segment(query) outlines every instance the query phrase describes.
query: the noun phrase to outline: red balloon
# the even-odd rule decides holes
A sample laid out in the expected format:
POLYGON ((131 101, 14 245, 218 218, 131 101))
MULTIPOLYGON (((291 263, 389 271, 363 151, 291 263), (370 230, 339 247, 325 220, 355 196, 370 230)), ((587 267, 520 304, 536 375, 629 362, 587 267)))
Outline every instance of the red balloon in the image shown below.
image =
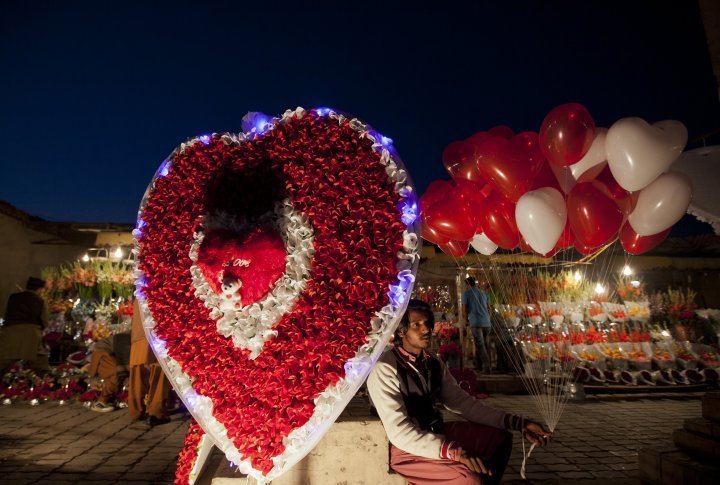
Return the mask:
POLYGON ((504 198, 496 192, 492 192, 480 205, 480 220, 479 225, 487 237, 501 248, 510 250, 514 248, 518 245, 520 237, 515 218, 515 204, 504 198))
POLYGON ((474 236, 478 221, 477 215, 471 211, 469 204, 458 197, 456 197, 454 192, 449 192, 443 200, 437 202, 425 211, 425 218, 427 225, 439 233, 452 239, 459 240, 469 240, 474 236))
POLYGON ((452 182, 445 180, 436 180, 431 182, 426 190, 420 198, 420 204, 421 212, 427 209, 437 202, 443 199, 448 192, 453 188, 452 182))
POLYGON ((614 201, 603 193, 592 182, 584 182, 576 185, 569 194, 567 201, 568 217, 576 242, 576 247, 596 248, 607 242, 616 235, 623 220, 623 214, 614 201))
POLYGON ((672 228, 669 228, 657 234, 646 236, 640 236, 633 230, 629 222, 626 222, 622 227, 620 231, 620 240, 623 247, 628 253, 635 255, 641 254, 650 251, 662 243, 668 236, 672 228))
POLYGON ((639 195, 639 190, 637 193, 629 192, 620 186, 614 178, 608 166, 606 166, 595 179, 595 185, 604 193, 613 199, 621 210, 628 216, 634 209, 639 195))
POLYGON ((468 251, 470 245, 470 241, 462 241, 452 240, 446 244, 442 244, 438 245, 441 250, 445 253, 455 258, 459 258, 464 256, 468 251))
POLYGON ((454 141, 448 145, 443 152, 442 157, 444 167, 453 179, 458 180, 467 180, 478 183, 484 184, 485 181, 478 171, 475 161, 473 145, 467 141, 454 141))
POLYGON ((527 132, 515 136, 510 140, 490 135, 478 139, 474 144, 477 167, 481 175, 497 190, 512 202, 516 202, 521 196, 532 188, 532 183, 542 167, 543 158, 537 144, 537 135, 531 132, 527 132))
POLYGON ((579 103, 567 103, 554 108, 544 119, 540 130, 540 145, 545 156, 551 163, 562 166, 572 165, 582 159, 592 144, 595 134, 595 124, 588 110, 579 103))
POLYGON ((421 230, 422 238, 434 244, 447 244, 451 239, 451 238, 440 233, 433 228, 427 224, 424 213, 421 217, 421 230))
POLYGON ((513 131, 510 127, 503 125, 498 125, 488 130, 488 134, 496 136, 507 139, 511 139, 514 135, 513 131))

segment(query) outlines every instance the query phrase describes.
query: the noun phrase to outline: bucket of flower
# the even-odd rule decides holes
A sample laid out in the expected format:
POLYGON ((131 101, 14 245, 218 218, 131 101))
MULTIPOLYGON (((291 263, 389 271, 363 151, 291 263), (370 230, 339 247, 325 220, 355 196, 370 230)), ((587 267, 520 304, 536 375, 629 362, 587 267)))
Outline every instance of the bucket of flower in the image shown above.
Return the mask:
POLYGON ((668 348, 659 343, 654 346, 652 357, 652 361, 654 365, 657 369, 668 369, 674 366, 674 357, 668 348))
POLYGON ((619 345, 627 357, 631 369, 640 370, 651 370, 652 366, 651 358, 652 352, 649 342, 638 343, 634 342, 624 342, 619 345))
POLYGON ((698 366, 698 356, 690 349, 690 343, 686 341, 687 342, 676 342, 673 347, 673 352, 675 356, 677 365, 681 369, 696 369, 698 366))
POLYGON ((609 368, 615 370, 628 370, 628 361, 627 357, 617 344, 595 344, 600 352, 605 356, 608 363, 609 368))
POLYGON ((570 351, 581 364, 589 369, 592 368, 599 368, 603 371, 606 367, 605 359, 600 357, 597 351, 593 345, 580 344, 570 345, 570 351))
POLYGON ((706 344, 696 343, 691 344, 691 348, 696 355, 698 355, 698 359, 701 366, 705 368, 715 368, 720 367, 720 357, 717 352, 714 348, 706 344))

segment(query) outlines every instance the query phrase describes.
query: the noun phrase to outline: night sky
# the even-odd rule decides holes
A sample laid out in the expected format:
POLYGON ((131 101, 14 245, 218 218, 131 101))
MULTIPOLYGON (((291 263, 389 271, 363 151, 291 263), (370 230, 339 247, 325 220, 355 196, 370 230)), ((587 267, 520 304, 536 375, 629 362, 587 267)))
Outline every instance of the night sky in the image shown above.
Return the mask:
POLYGON ((676 119, 686 123, 692 139, 720 127, 720 108, 698 7, 694 1, 648 2, 432 2, 433 6, 419 7, 413 2, 232 2, 32 1, 6 0, 0 3, 0 131, 3 135, 0 198, 31 214, 55 221, 133 222, 144 189, 162 160, 184 139, 207 132, 240 131, 242 115, 251 110, 275 115, 290 107, 329 107, 351 113, 392 139, 421 193, 431 180, 446 177, 441 162, 442 149, 450 142, 503 123, 517 131, 538 130, 546 113, 558 104, 577 101, 588 107, 599 127, 626 116, 641 116, 649 121, 676 119))

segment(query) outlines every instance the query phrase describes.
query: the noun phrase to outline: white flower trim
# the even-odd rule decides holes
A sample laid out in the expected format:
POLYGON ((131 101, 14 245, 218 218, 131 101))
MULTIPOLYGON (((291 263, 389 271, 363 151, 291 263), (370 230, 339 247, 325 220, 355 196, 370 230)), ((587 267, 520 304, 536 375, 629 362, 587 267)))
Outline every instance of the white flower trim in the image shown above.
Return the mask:
MULTIPOLYGON (((259 219, 257 223, 273 225, 284 240, 287 253, 285 270, 281 277, 276 281, 267 296, 250 305, 238 307, 241 302, 236 287, 224 288, 233 297, 225 298, 214 291, 197 265, 198 253, 204 239, 204 232, 200 231, 194 234, 194 242, 191 246, 190 257, 194 264, 190 268, 193 284, 196 289, 195 294, 210 311, 210 317, 216 321, 217 331, 225 337, 231 337, 235 346, 250 351, 249 359, 255 359, 262 351, 265 343, 278 334, 272 328, 282 317, 294 307, 302 292, 306 289, 310 277, 314 235, 312 227, 306 216, 295 211, 291 201, 287 199, 275 204, 274 213, 269 213, 259 219)), ((239 224, 228 214, 219 214, 214 216, 203 217, 200 223, 205 232, 216 228, 229 229, 239 233, 250 228, 248 224, 239 224)))
MULTIPOLYGON (((147 306, 143 292, 144 275, 136 267, 137 291, 146 335, 169 379, 193 416, 231 463, 235 464, 240 472, 254 478, 260 483, 267 483, 279 477, 299 461, 316 445, 363 383, 367 374, 380 356, 390 339, 406 307, 412 290, 419 261, 422 241, 418 236, 419 224, 413 189, 409 184, 407 174, 394 160, 389 150, 368 131, 366 126, 354 118, 349 123, 354 130, 373 141, 373 149, 381 153, 381 162, 385 167, 390 181, 394 182, 394 189, 408 204, 402 208, 402 220, 409 226, 403 235, 403 249, 397 253, 397 281, 388 288, 390 303, 377 312, 370 322, 372 329, 367 336, 367 343, 361 346, 353 357, 344 364, 346 376, 320 394, 315 400, 315 410, 306 424, 292 431, 283 441, 285 451, 273 459, 274 467, 266 476, 254 469, 249 459, 244 459, 227 435, 227 428, 213 416, 212 399, 200 395, 192 388, 191 380, 182 370, 180 364, 168 355, 164 342, 154 332, 155 322, 147 306)), ((280 119, 275 118, 266 127, 265 132, 273 129, 279 123, 284 124, 293 117, 302 118, 306 112, 303 108, 285 111, 280 119)), ((228 144, 240 143, 263 135, 254 131, 237 135, 225 134, 220 138, 228 144)), ((137 226, 142 227, 141 215, 154 184, 154 178, 143 197, 137 226)), ((326 115, 342 124, 347 118, 330 110, 326 115)), ((140 233, 134 230, 136 251, 140 248, 138 241, 140 233)), ((181 145, 180 151, 190 144, 200 142, 197 138, 181 145)), ((165 162, 158 171, 164 168, 169 170, 170 162, 165 162)))

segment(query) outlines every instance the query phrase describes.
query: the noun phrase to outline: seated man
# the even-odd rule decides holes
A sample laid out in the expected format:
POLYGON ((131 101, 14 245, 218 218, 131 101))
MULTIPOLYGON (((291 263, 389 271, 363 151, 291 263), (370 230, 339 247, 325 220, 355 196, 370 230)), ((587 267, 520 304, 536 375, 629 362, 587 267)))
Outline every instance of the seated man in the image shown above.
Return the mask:
POLYGON ((128 374, 127 367, 129 355, 130 335, 126 333, 107 337, 96 342, 93 346, 91 361, 87 372, 91 377, 98 376, 102 379, 102 383, 99 396, 90 409, 96 412, 110 412, 116 410, 114 400, 120 388, 120 384, 128 374))
POLYGON ((499 483, 509 459, 512 447, 512 435, 506 430, 519 430, 530 441, 542 447, 552 436, 541 425, 521 417, 484 405, 461 389, 444 364, 427 352, 434 323, 433 314, 428 304, 418 300, 411 300, 396 333, 396 346, 383 354, 369 376, 367 383, 369 393, 390 441, 390 467, 413 484, 475 484, 484 483, 499 483), (470 421, 444 423, 438 403, 470 421))

